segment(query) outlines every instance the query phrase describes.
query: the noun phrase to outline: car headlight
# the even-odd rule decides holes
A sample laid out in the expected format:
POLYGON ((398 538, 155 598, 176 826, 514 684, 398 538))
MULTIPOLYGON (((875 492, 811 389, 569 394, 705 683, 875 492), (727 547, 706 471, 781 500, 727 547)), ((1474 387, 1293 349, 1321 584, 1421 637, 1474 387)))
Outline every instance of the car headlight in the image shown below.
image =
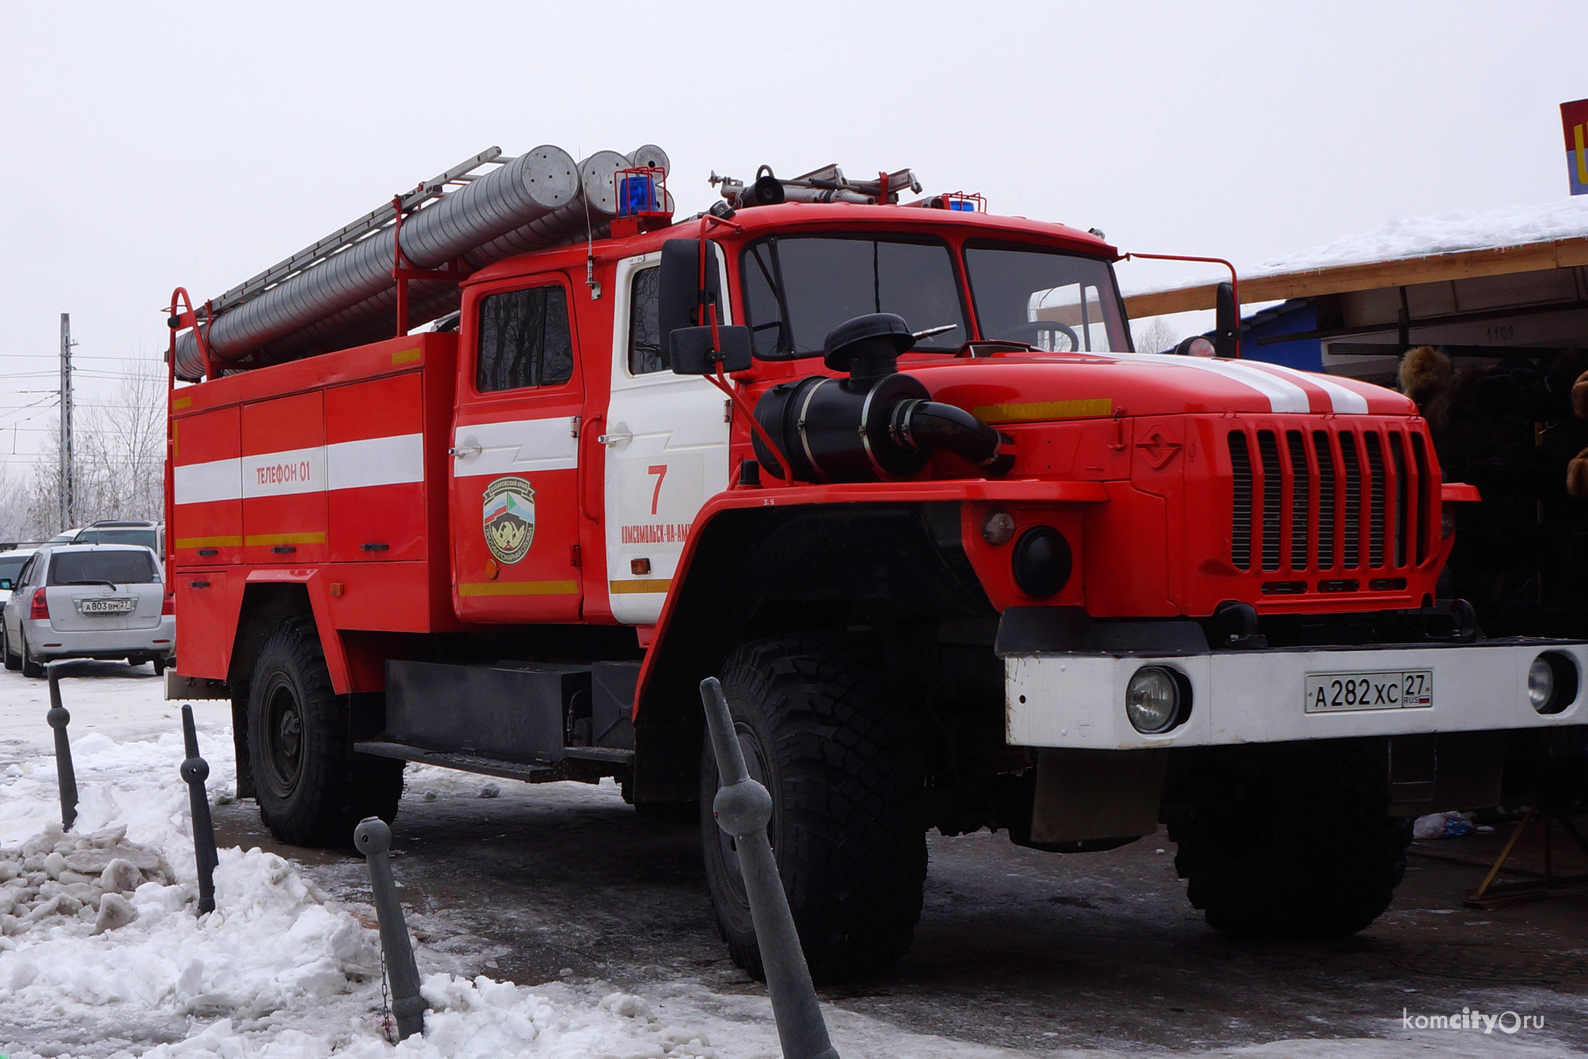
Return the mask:
POLYGON ((1138 670, 1130 679, 1125 693, 1125 708, 1127 716, 1134 728, 1144 734, 1156 734, 1164 732, 1175 726, 1182 718, 1182 695, 1181 682, 1173 672, 1163 666, 1147 666, 1138 670))
POLYGON ((1073 557, 1070 545, 1062 533, 1050 526, 1037 526, 1024 532, 1016 543, 1011 559, 1012 570, 1017 586, 1026 594, 1034 598, 1048 598, 1058 593, 1067 583, 1073 570, 1073 557))
POLYGON ((1527 678, 1527 687, 1530 704, 1539 713, 1547 713, 1554 695, 1555 683, 1553 668, 1542 654, 1531 663, 1527 678))

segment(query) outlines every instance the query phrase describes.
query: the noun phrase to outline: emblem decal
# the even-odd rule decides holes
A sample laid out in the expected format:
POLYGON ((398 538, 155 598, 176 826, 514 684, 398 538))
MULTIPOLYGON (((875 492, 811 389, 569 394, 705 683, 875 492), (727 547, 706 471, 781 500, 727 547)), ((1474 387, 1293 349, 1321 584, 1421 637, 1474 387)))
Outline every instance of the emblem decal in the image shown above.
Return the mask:
POLYGON ((529 481, 516 475, 496 479, 488 484, 483 495, 483 533, 491 554, 503 565, 515 564, 524 558, 532 543, 535 527, 534 491, 529 481))

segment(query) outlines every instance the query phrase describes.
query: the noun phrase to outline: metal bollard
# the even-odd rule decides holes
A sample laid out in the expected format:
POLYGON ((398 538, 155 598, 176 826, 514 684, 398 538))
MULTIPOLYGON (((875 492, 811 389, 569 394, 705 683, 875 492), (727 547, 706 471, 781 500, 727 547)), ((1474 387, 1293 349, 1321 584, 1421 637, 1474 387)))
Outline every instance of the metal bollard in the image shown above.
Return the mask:
POLYGON ((47 721, 54 731, 54 736, 63 829, 69 831, 74 824, 77 814, 78 794, 67 729, 70 719, 69 711, 63 707, 60 694, 58 668, 57 664, 49 664, 47 674, 51 707, 47 714, 47 721))
POLYGON ((420 981, 389 859, 391 833, 387 824, 376 816, 361 820, 355 831, 354 844, 366 858, 371 881, 386 969, 392 995, 392 1010, 397 1024, 399 1039, 404 1039, 416 1033, 423 1034, 425 1003, 420 993, 420 981))
POLYGON ((772 809, 771 796, 763 785, 750 778, 720 683, 713 677, 701 682, 701 692, 719 775, 720 788, 712 805, 719 826, 737 840, 738 855, 784 1059, 839 1059, 829 1037, 766 831, 772 809))
POLYGON ((200 756, 192 706, 184 703, 181 708, 184 742, 187 756, 180 768, 180 776, 189 785, 192 826, 199 885, 198 913, 202 915, 215 909, 213 873, 218 861, 213 824, 205 783, 210 771, 206 760, 200 756))

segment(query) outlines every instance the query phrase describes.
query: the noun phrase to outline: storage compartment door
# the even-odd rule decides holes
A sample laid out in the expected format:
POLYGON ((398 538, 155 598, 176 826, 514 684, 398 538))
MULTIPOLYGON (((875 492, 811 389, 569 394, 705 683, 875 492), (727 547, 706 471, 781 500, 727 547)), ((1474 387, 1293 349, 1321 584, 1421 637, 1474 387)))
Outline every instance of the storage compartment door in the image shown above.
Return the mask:
POLYGON ((289 564, 325 562, 328 554, 324 413, 323 393, 315 392, 245 405, 241 412, 244 561, 251 564, 289 564))
POLYGON ((421 381, 417 372, 328 389, 325 394, 330 558, 333 562, 419 560, 426 558, 426 500, 424 478, 421 381))

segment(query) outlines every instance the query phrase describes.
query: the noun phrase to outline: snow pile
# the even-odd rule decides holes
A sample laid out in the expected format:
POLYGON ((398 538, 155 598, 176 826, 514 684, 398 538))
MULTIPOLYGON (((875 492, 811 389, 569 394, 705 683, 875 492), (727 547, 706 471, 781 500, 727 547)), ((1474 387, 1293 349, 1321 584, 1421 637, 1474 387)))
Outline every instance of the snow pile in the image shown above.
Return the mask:
POLYGON ((1535 206, 1515 206, 1483 211, 1455 211, 1428 217, 1409 219, 1394 218, 1379 227, 1320 246, 1260 263, 1241 275, 1261 275, 1490 248, 1588 236, 1588 201, 1568 199, 1535 206))
MULTIPOLYGON (((533 989, 491 980, 430 973, 423 987, 429 1005, 426 1036, 393 1046, 384 1032, 378 933, 328 897, 281 857, 259 850, 221 849, 215 877, 217 911, 196 916, 196 881, 185 784, 179 778, 182 741, 172 732, 152 742, 119 742, 96 732, 72 744, 81 799, 74 830, 62 832, 53 759, 43 758, 10 765, 0 777, 0 1034, 23 1022, 33 1027, 26 1040, 0 1040, 0 1050, 15 1059, 75 1053, 58 1045, 65 1028, 100 1024, 148 1043, 171 1039, 171 1019, 187 1027, 183 1038, 136 1054, 187 1059, 350 1056, 354 1059, 537 1056, 716 1059, 716 1053, 693 1008, 665 1021, 644 998, 593 987, 581 990, 557 983, 533 989)), ((220 750, 212 764, 212 798, 233 784, 229 755, 220 750)), ((225 730, 204 732, 204 745, 226 747, 225 730)))
POLYGON ((223 1012, 255 1018, 292 1002, 322 999, 343 993, 380 973, 380 957, 372 936, 347 912, 330 908, 280 857, 259 851, 222 850, 216 876, 218 911, 196 918, 191 885, 145 881, 121 901, 130 907, 130 920, 113 932, 98 931, 85 916, 67 916, 52 924, 41 920, 25 935, 9 939, 11 949, 0 953, 0 1004, 18 1004, 70 1016, 75 1008, 125 1004, 142 1011, 223 1012))
POLYGON ((125 925, 137 916, 135 907, 126 899, 146 884, 163 889, 175 875, 158 852, 127 843, 124 827, 108 828, 86 837, 66 836, 55 823, 14 850, 0 849, 0 951, 14 947, 14 943, 3 940, 49 924, 50 917, 75 915, 93 924, 93 935, 125 925))

